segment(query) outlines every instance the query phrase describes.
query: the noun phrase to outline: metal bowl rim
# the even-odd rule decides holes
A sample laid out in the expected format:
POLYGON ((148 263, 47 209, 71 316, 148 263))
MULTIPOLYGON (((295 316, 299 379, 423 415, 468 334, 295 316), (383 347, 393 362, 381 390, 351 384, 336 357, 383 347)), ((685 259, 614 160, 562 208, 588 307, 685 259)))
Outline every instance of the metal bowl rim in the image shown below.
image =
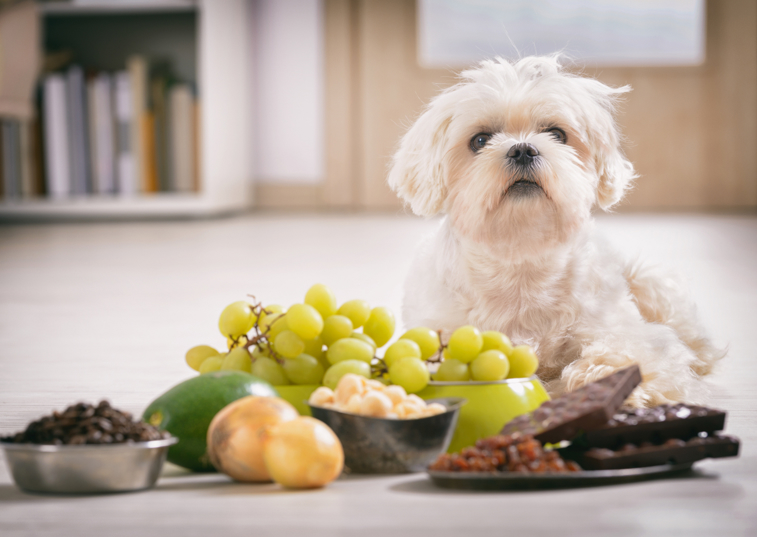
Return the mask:
POLYGON ((346 412, 336 409, 318 406, 305 402, 309 407, 324 411, 338 413, 346 416, 355 417, 371 420, 394 423, 417 421, 434 418, 458 411, 462 406, 468 402, 467 398, 459 397, 441 397, 425 400, 428 402, 449 402, 447 410, 442 413, 429 416, 425 416, 420 418, 402 419, 381 418, 346 412))
POLYGON ((437 403, 444 401, 449 403, 445 412, 431 416, 424 416, 420 418, 405 419, 379 418, 372 416, 364 416, 361 414, 354 414, 350 412, 346 412, 332 408, 328 408, 324 406, 320 406, 312 405, 306 401, 304 402, 311 408, 315 408, 329 412, 335 412, 342 415, 368 419, 369 420, 384 421, 392 423, 416 421, 424 420, 438 417, 453 412, 457 412, 468 400, 464 397, 435 397, 432 399, 426 399, 426 402, 437 403))
POLYGON ((449 386, 491 385, 506 384, 519 384, 539 380, 536 374, 531 376, 518 378, 506 379, 498 381, 429 381, 428 386, 436 386, 440 387, 449 386))
POLYGON ((168 447, 178 442, 179 438, 174 436, 164 439, 154 440, 143 442, 127 442, 107 444, 54 445, 48 444, 15 443, 0 441, 0 446, 7 451, 27 451, 25 452, 68 453, 105 449, 114 450, 125 449, 129 450, 136 449, 152 449, 168 447))

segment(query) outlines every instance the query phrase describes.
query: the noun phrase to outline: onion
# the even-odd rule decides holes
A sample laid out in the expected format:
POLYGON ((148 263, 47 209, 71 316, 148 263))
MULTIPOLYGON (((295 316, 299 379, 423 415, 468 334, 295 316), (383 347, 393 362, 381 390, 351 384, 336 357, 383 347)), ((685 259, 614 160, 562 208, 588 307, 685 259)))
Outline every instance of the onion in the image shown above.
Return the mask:
POLYGON ((338 477, 343 469, 344 455, 341 443, 332 430, 325 423, 310 417, 301 417, 268 428, 264 434, 263 453, 266 466, 273 480, 288 488, 315 488, 324 486, 338 477))
POLYGON ((271 480, 271 475, 266 468, 263 455, 264 432, 271 426, 294 420, 299 416, 297 410, 290 404, 282 399, 274 397, 246 396, 224 407, 212 420, 208 430, 207 441, 207 449, 210 460, 216 469, 236 480, 250 482, 266 482, 271 480))

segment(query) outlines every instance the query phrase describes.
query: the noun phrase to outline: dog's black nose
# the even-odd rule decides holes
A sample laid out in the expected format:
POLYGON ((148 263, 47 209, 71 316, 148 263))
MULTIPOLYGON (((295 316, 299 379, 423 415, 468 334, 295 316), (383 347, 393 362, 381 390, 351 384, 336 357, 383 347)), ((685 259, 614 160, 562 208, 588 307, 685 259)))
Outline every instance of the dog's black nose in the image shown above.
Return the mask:
POLYGON ((517 143, 512 146, 507 153, 507 157, 511 159, 516 163, 523 166, 530 165, 539 153, 536 147, 531 144, 525 143, 517 143))

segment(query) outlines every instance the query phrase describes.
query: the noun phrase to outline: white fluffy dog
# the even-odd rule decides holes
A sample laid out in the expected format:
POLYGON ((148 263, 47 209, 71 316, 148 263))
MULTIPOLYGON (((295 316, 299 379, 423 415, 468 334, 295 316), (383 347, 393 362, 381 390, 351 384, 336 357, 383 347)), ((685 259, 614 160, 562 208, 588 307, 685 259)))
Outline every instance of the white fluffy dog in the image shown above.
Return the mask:
POLYGON ((650 406, 668 402, 701 400, 705 391, 700 380, 723 354, 702 334, 693 305, 673 279, 660 278, 647 268, 626 263, 593 235, 592 207, 607 210, 619 202, 635 176, 633 166, 621 152, 613 111, 616 98, 630 88, 611 88, 595 80, 563 72, 556 57, 528 57, 512 63, 500 59, 482 62, 477 68, 462 73, 461 82, 438 95, 402 139, 388 178, 389 184, 419 216, 447 213, 439 231, 421 247, 406 283, 403 315, 406 326, 425 326, 448 331, 467 324, 508 334, 514 342, 532 344, 540 359, 538 374, 553 395, 569 391, 632 363, 640 364, 644 381, 628 401, 635 406, 650 406))

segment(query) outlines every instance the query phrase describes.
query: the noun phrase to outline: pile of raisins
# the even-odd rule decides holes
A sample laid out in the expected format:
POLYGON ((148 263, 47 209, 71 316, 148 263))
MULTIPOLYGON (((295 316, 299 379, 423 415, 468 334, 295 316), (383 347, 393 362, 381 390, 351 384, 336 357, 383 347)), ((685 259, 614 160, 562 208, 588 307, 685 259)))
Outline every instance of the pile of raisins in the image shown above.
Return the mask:
POLYGON ((120 411, 111 407, 107 401, 102 401, 96 406, 85 403, 80 403, 70 406, 63 412, 55 412, 29 424, 26 430, 0 440, 4 442, 57 445, 108 444, 130 442, 142 442, 167 438, 171 435, 143 422, 133 421, 130 413, 120 411))
POLYGON ((544 450, 541 443, 532 436, 516 433, 511 435, 498 435, 477 441, 475 447, 464 448, 460 453, 448 454, 442 454, 428 469, 438 471, 473 472, 493 472, 497 471, 527 473, 559 473, 581 471, 580 466, 572 461, 564 461, 556 451, 544 450))

